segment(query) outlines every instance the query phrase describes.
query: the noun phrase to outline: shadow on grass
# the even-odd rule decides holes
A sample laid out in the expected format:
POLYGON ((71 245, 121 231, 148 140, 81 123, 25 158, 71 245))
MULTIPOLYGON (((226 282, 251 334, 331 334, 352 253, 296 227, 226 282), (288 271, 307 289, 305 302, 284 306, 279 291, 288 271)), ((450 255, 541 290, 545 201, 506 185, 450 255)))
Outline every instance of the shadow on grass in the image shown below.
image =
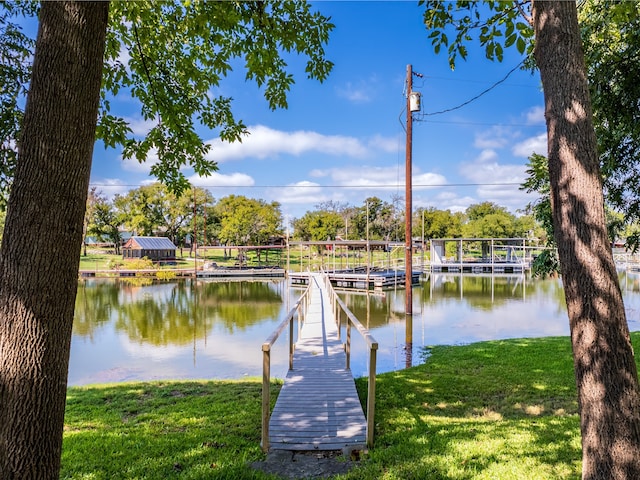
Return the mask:
MULTIPOLYGON (((261 427, 261 381, 235 382, 193 382, 122 384, 69 389, 67 399, 61 477, 65 479, 89 478, 94 479, 258 479, 273 478, 251 468, 247 463, 265 458, 260 449, 261 427)), ((275 400, 281 385, 272 385, 271 397, 275 400)))
MULTIPOLYGON (((376 442, 364 472, 349 478, 455 479, 487 478, 496 479, 526 478, 530 479, 579 478, 581 455, 579 424, 571 348, 568 337, 487 342, 458 347, 433 347, 425 364, 407 370, 378 375, 376 397, 376 442)), ((366 379, 357 379, 358 390, 362 398, 366 397, 366 379)))

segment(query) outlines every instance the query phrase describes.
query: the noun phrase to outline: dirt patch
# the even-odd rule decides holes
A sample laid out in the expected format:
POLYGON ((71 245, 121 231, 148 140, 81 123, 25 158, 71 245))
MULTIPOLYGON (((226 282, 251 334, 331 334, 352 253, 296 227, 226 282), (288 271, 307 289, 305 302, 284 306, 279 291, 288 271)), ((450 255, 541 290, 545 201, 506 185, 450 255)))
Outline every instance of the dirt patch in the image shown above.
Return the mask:
POLYGON ((277 475, 282 478, 290 480, 297 479, 327 479, 340 474, 344 474, 359 464, 360 450, 349 451, 287 451, 277 450, 269 453, 264 462, 253 462, 251 466, 266 473, 277 475))

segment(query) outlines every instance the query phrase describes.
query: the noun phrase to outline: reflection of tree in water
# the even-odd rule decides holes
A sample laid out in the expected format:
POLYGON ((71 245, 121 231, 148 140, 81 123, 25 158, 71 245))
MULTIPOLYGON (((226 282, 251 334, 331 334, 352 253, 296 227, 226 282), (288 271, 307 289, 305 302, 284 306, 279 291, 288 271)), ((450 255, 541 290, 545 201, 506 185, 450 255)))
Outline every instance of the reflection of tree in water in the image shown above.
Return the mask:
POLYGON ((341 292, 340 296, 348 307, 360 322, 367 328, 374 329, 392 322, 395 320, 404 321, 404 313, 392 312, 390 309, 390 303, 387 298, 389 294, 382 296, 383 295, 341 292))
POLYGON ((278 320, 283 300, 282 295, 272 282, 195 282, 189 281, 157 282, 145 277, 141 283, 135 279, 83 279, 79 282, 73 331, 74 335, 93 337, 95 330, 115 319, 115 329, 125 332, 134 341, 150 343, 156 345, 184 345, 206 336, 214 327, 219 326, 229 332, 241 331, 267 320, 278 320))
POLYGON ((543 295, 557 300, 559 307, 565 303, 562 288, 556 280, 546 280, 532 279, 524 276, 438 275, 432 275, 422 284, 421 300, 426 304, 437 305, 453 301, 458 302, 463 301, 476 310, 490 311, 515 301, 526 302, 528 297, 536 295, 543 295))
POLYGON ((282 294, 271 284, 267 282, 201 282, 198 286, 198 307, 206 313, 207 318, 214 318, 216 323, 221 324, 230 333, 239 330, 244 330, 251 326, 261 323, 266 320, 278 320, 283 301, 282 294))
MULTIPOLYGON (((491 276, 467 275, 444 275, 439 277, 433 275, 434 283, 432 288, 430 278, 423 282, 420 287, 414 288, 414 301, 433 306, 464 302, 475 310, 491 311, 511 302, 526 302, 534 296, 542 296, 555 302, 558 306, 558 311, 565 311, 564 292, 558 279, 539 280, 514 276, 491 276)), ((343 292, 339 294, 351 310, 362 323, 372 329, 395 322, 404 322, 404 289, 386 291, 384 296, 371 294, 369 295, 343 292)))
POLYGON ((94 331, 111 320, 111 314, 114 309, 117 309, 119 288, 117 284, 110 280, 104 281, 92 279, 80 279, 78 285, 78 291, 75 306, 75 314, 73 326, 73 334, 93 338, 94 331))

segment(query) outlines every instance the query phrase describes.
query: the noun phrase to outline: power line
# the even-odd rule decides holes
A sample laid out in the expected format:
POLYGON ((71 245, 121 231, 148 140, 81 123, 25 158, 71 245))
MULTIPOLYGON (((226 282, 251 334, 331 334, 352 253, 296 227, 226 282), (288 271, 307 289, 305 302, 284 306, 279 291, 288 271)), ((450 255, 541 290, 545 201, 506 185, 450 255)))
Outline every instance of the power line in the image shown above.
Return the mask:
MULTIPOLYGON (((235 188, 233 189, 241 188, 254 189, 265 188, 318 189, 329 188, 342 189, 359 188, 363 189, 372 188, 397 188, 400 183, 392 184, 365 184, 355 185, 351 184, 347 185, 196 185, 197 188, 235 188)), ((414 187, 444 188, 455 187, 503 186, 520 186, 521 182, 493 182, 491 183, 459 183, 437 184, 422 184, 412 183, 414 187)), ((149 184, 112 184, 90 183, 90 186, 99 187, 141 187, 149 184)))
POLYGON ((518 69, 524 64, 525 60, 524 59, 520 62, 513 68, 501 79, 496 82, 489 87, 470 99, 456 106, 439 111, 433 112, 428 112, 423 114, 422 116, 432 116, 447 113, 461 108, 473 102, 489 92, 498 86, 506 81, 510 75, 518 69))

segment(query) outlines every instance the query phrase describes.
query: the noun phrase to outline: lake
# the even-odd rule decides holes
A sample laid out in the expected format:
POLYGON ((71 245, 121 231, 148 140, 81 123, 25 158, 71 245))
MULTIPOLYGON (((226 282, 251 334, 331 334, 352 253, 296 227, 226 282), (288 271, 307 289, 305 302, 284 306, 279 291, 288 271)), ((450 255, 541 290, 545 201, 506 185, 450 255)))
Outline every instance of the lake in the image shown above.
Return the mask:
MULTIPOLYGON (((70 357, 69 385, 167 379, 234 379, 262 376, 262 343, 282 321, 303 290, 289 285, 287 280, 226 282, 202 280, 157 281, 136 278, 132 279, 81 279, 79 283, 70 357)), ((404 314, 404 289, 386 291, 382 294, 341 293, 348 306, 378 341, 377 371, 381 373, 405 368, 423 361, 423 347, 445 344, 465 344, 483 340, 568 335, 569 329, 561 281, 557 279, 534 280, 523 275, 499 276, 432 274, 413 290, 413 315, 407 320, 404 314)), ((620 273, 630 330, 640 330, 640 275, 620 273)), ((288 356, 287 329, 272 350, 272 376, 282 378, 286 375, 288 356)), ((351 367, 355 376, 367 375, 367 355, 364 342, 354 330, 351 367)))

